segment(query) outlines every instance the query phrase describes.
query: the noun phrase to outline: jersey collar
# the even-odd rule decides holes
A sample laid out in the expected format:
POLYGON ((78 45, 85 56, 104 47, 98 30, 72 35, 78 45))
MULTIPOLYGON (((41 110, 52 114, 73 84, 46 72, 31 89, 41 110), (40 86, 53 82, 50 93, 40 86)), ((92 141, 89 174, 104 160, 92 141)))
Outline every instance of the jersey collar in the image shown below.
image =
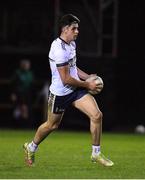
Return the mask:
POLYGON ((60 37, 59 38, 60 40, 69 45, 70 44, 65 41, 60 37))

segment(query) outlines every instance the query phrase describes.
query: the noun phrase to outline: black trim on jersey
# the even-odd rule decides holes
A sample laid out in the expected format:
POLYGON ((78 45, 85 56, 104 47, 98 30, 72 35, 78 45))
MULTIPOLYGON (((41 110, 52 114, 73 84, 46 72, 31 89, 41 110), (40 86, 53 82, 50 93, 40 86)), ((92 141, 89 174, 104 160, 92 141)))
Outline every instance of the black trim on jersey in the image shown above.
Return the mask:
MULTIPOLYGON (((62 66, 68 65, 70 61, 71 61, 77 56, 74 56, 74 57, 68 60, 68 62, 60 63, 61 64, 56 64, 57 67, 62 66)), ((54 62, 56 61, 50 58, 49 59, 50 61, 54 62)))
POLYGON ((70 44, 65 41, 60 37, 59 38, 60 40, 69 45, 70 44))
POLYGON ((63 62, 65 63, 56 64, 57 67, 59 67, 68 65, 68 62, 63 62))
POLYGON ((55 60, 51 59, 50 57, 49 60, 55 62, 55 60))
MULTIPOLYGON (((68 60, 68 63, 74 59, 72 58, 68 60)), ((74 57, 75 57, 75 56, 74 55, 74 57)))

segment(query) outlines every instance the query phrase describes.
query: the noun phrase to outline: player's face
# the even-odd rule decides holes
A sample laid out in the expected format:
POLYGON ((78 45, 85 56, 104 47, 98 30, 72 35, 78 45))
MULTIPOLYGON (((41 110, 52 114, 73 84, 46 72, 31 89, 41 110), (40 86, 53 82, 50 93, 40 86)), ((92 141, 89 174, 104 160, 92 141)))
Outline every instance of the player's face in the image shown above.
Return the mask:
POLYGON ((76 40, 77 37, 79 33, 78 27, 79 29, 79 27, 77 23, 75 23, 70 26, 68 26, 67 33, 67 35, 70 40, 71 41, 76 40))

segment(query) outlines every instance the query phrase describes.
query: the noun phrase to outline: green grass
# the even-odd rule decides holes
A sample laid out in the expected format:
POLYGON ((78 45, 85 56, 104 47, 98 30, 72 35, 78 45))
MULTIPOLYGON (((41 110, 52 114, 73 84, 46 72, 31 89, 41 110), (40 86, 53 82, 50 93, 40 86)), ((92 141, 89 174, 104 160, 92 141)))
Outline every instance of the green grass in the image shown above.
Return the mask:
POLYGON ((91 138, 89 133, 83 132, 66 132, 58 131, 53 133, 40 145, 38 150, 36 154, 36 163, 35 167, 27 167, 24 163, 24 159, 23 155, 22 144, 26 141, 30 141, 33 136, 35 132, 33 131, 9 130, 0 130, 0 179, 7 179, 11 178, 16 179, 83 179, 141 179, 145 178, 145 135, 125 134, 118 134, 104 133, 102 137, 102 152, 112 160, 114 161, 115 165, 110 168, 104 167, 98 164, 94 164, 90 162, 91 148, 91 138))

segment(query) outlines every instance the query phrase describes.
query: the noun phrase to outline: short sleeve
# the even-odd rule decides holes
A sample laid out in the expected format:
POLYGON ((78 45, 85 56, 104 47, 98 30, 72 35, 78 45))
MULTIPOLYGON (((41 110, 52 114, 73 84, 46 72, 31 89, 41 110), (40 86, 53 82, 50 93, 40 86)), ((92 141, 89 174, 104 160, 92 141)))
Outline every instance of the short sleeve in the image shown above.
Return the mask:
POLYGON ((65 51, 62 49, 58 49, 57 51, 56 49, 55 56, 55 62, 57 67, 64 66, 68 64, 68 59, 66 57, 65 51))
POLYGON ((63 43, 60 42, 62 41, 56 40, 52 43, 49 53, 49 60, 53 62, 55 62, 56 66, 58 67, 67 65, 68 63, 67 51, 63 43))

